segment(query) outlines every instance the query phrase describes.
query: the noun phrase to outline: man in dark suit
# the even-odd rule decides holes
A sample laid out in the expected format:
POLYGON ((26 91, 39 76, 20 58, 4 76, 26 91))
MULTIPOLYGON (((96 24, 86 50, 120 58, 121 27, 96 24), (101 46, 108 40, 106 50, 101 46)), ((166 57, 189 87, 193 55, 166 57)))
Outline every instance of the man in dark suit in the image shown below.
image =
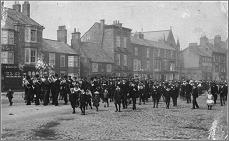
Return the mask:
POLYGON ((191 97, 192 87, 190 83, 189 84, 187 80, 187 84, 185 88, 186 93, 186 97, 187 103, 191 103, 191 97))
POLYGON ((216 86, 215 82, 213 82, 211 88, 211 93, 213 94, 214 100, 214 104, 216 104, 217 99, 218 89, 217 84, 216 86))
POLYGON ((115 91, 114 94, 114 102, 116 110, 115 112, 119 111, 120 112, 121 112, 120 107, 121 107, 121 103, 122 99, 121 100, 122 96, 121 91, 119 86, 117 86, 115 91))
POLYGON ((193 105, 192 109, 194 109, 199 108, 198 104, 196 100, 196 99, 198 96, 198 89, 196 85, 194 83, 192 95, 193 97, 193 105))

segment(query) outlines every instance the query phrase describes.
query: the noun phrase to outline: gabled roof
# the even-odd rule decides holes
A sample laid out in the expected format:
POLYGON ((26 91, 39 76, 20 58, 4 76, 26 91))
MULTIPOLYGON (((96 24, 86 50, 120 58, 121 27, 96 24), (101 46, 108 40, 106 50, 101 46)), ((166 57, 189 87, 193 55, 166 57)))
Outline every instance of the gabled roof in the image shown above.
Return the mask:
POLYGON ((144 38, 150 40, 154 41, 167 40, 170 32, 170 30, 161 30, 159 31, 152 31, 142 32, 143 35, 144 33, 144 38))
POLYGON ((42 39, 42 51, 45 52, 51 52, 56 53, 69 54, 78 55, 78 53, 67 44, 66 44, 63 42, 59 42, 55 40, 47 39, 42 39))
POLYGON ((19 23, 24 25, 28 25, 37 26, 43 28, 43 26, 42 26, 38 23, 29 17, 25 15, 24 15, 20 12, 16 11, 16 10, 4 7, 2 11, 3 17, 2 21, 3 20, 5 20, 4 22, 6 23, 2 25, 2 28, 7 28, 14 29, 14 25, 15 23, 19 23))
POLYGON ((170 46, 163 42, 153 41, 145 39, 141 39, 131 36, 131 43, 145 46, 152 47, 160 48, 172 50, 176 50, 174 48, 170 46))
POLYGON ((197 46, 193 47, 188 47, 185 49, 183 50, 189 50, 196 54, 200 56, 211 57, 212 57, 210 51, 207 50, 207 48, 201 48, 200 46, 197 46))
POLYGON ((81 50, 86 56, 87 57, 91 59, 91 61, 101 63, 113 63, 112 58, 108 56, 104 50, 96 43, 88 42, 84 42, 83 41, 81 50))

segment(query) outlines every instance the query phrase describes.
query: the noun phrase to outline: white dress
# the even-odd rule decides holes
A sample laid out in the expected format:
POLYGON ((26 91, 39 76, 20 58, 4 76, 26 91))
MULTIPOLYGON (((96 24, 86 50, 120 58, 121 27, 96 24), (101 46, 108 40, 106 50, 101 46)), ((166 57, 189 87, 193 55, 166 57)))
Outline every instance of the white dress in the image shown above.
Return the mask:
POLYGON ((213 95, 209 94, 207 96, 207 102, 206 100, 207 104, 208 106, 209 104, 209 106, 214 104, 213 97, 213 95))

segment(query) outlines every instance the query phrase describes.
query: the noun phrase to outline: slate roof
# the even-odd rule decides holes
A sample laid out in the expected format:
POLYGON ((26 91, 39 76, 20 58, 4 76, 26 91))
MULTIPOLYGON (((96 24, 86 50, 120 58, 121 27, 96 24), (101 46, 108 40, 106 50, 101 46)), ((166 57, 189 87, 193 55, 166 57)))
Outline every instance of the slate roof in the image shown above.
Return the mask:
POLYGON ((106 52, 96 43, 88 42, 83 42, 82 45, 81 52, 82 52, 89 58, 91 58, 91 61, 101 63, 113 63, 113 62, 112 58, 108 56, 106 52))
POLYGON ((202 48, 198 46, 194 47, 190 47, 186 48, 191 50, 189 51, 195 52, 193 53, 197 54, 201 56, 212 57, 210 52, 209 51, 208 52, 206 48, 202 48))
POLYGON ((145 39, 141 39, 131 36, 131 43, 145 46, 153 47, 167 49, 172 50, 176 50, 174 48, 170 46, 163 42, 153 41, 145 39))
POLYGON ((142 32, 142 34, 143 34, 145 39, 151 40, 154 41, 167 40, 170 32, 170 30, 161 30, 159 31, 152 31, 142 32))
POLYGON ((2 9, 3 19, 5 19, 5 23, 7 24, 3 24, 2 27, 3 28, 7 28, 14 29, 14 24, 18 22, 21 24, 25 25, 29 25, 36 26, 43 28, 44 27, 29 17, 24 15, 20 12, 17 12, 16 10, 9 8, 4 7, 3 11, 2 9))
POLYGON ((59 53, 68 54, 79 55, 78 53, 67 44, 66 44, 63 42, 59 42, 55 40, 46 39, 42 39, 42 51, 46 52, 50 52, 59 53))

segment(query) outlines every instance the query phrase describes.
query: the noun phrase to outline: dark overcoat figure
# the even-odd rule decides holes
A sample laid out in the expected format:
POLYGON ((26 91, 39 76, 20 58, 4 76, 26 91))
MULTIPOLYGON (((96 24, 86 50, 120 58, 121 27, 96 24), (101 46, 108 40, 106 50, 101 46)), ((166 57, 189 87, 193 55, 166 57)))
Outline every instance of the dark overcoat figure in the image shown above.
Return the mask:
POLYGON ((45 78, 42 78, 41 88, 42 88, 44 94, 43 105, 45 106, 49 104, 49 100, 50 90, 50 81, 49 83, 48 78, 46 75, 45 78))
POLYGON ((93 106, 96 107, 96 111, 98 111, 100 99, 100 96, 98 91, 97 89, 94 93, 93 97, 92 101, 93 99, 93 106))
POLYGON ((84 115, 85 115, 86 106, 87 98, 86 94, 85 93, 83 89, 80 94, 80 104, 81 114, 84 115))
POLYGON ((214 82, 213 85, 211 87, 211 93, 213 94, 214 100, 214 104, 216 104, 218 92, 218 87, 214 82))
POLYGON ((7 91, 6 97, 8 98, 10 105, 11 107, 13 103, 12 101, 14 92, 10 89, 7 91))
POLYGON ((198 104, 196 100, 198 97, 198 89, 196 85, 195 87, 194 85, 192 94, 193 98, 193 105, 192 109, 194 109, 199 108, 198 104))
POLYGON ((121 103, 122 99, 121 101, 122 96, 121 91, 119 86, 117 86, 115 91, 114 94, 114 102, 116 110, 115 112, 119 111, 120 112, 121 112, 120 107, 121 107, 121 103))
POLYGON ((188 83, 185 88, 186 90, 186 97, 187 103, 191 103, 191 95, 192 89, 192 85, 188 83))
POLYGON ((73 113, 74 115, 75 111, 75 107, 76 109, 79 105, 79 96, 81 91, 80 90, 76 85, 74 88, 70 88, 69 98, 70 104, 71 102, 71 106, 73 110, 72 114, 73 113))

